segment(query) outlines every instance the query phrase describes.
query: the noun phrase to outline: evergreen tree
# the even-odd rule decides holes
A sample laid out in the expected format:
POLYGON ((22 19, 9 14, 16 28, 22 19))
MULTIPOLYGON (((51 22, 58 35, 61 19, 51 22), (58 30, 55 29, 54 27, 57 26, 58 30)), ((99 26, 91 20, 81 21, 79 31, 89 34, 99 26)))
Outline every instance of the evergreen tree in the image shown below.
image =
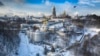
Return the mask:
POLYGON ((40 56, 39 52, 38 54, 37 52, 36 56, 40 56))
POLYGON ((48 51, 48 50, 45 46, 44 50, 44 54, 47 55, 48 51))
POLYGON ((51 52, 55 52, 55 48, 52 46, 51 52))

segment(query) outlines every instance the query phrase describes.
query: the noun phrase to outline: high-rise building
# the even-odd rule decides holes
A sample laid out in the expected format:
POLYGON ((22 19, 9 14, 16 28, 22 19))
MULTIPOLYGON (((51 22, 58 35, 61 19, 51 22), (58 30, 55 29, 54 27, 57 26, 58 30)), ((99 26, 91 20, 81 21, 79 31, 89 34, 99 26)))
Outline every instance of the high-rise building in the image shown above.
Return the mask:
POLYGON ((52 16, 55 17, 56 17, 56 10, 55 5, 52 10, 54 10, 52 12, 52 16))

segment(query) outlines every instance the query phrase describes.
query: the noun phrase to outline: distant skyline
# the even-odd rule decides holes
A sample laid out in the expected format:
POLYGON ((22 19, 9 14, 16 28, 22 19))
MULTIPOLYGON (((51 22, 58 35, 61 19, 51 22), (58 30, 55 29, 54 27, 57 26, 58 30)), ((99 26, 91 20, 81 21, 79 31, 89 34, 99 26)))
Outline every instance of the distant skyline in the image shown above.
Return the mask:
POLYGON ((62 11, 66 11, 67 14, 74 15, 78 14, 79 15, 95 14, 100 15, 100 6, 99 8, 100 4, 100 0, 0 0, 0 2, 3 4, 0 4, 0 15, 6 15, 4 14, 13 15, 26 16, 27 15, 42 16, 43 14, 47 15, 51 15, 52 13, 52 7, 55 6, 56 7, 57 15, 61 14, 62 13, 64 12, 62 11), (76 6, 76 8, 73 7, 76 6))

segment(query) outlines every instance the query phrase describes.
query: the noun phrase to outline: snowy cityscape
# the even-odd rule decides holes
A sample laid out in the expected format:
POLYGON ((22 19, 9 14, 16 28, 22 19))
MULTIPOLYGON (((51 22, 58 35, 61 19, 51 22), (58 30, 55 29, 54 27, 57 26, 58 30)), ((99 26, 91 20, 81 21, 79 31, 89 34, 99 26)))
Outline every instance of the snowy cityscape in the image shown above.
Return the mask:
POLYGON ((98 0, 76 0, 77 1, 69 0, 30 0, 0 0, 0 56, 100 56, 100 15, 98 6, 100 5, 100 1, 98 0), (66 7, 66 8, 64 7, 65 5, 66 7), (84 8, 86 9, 83 9, 84 8))

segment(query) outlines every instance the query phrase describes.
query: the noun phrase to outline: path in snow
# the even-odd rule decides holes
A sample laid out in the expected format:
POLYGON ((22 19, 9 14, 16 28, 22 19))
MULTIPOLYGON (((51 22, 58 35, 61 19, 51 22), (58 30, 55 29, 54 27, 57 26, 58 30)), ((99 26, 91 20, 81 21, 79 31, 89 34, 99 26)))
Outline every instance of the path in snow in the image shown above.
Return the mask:
POLYGON ((40 56, 44 56, 43 53, 44 50, 42 46, 40 46, 29 43, 28 37, 23 33, 20 33, 19 35, 21 40, 18 53, 19 53, 19 56, 36 56, 37 53, 41 54, 40 55, 40 56))
POLYGON ((29 51, 28 46, 29 42, 27 36, 21 33, 19 35, 21 40, 19 50, 18 54, 19 52, 19 56, 29 56, 29 51))

